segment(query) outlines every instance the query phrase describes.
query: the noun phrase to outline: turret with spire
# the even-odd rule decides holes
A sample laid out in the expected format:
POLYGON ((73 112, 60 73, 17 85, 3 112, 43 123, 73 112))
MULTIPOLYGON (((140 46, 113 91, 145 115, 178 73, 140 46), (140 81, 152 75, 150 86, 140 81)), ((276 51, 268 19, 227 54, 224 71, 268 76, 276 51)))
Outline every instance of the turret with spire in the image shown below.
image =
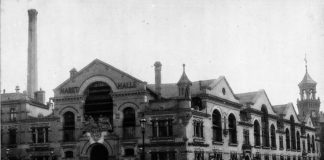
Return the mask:
POLYGON ((192 83, 188 78, 185 72, 185 64, 183 64, 183 72, 181 77, 177 84, 179 93, 179 97, 187 99, 190 99, 191 97, 190 90, 190 86, 191 88, 192 83))
POLYGON ((305 58, 305 68, 306 72, 302 80, 298 85, 300 90, 300 99, 297 100, 297 105, 299 112, 300 115, 305 116, 310 113, 312 118, 316 118, 318 115, 320 107, 320 99, 318 98, 316 98, 316 87, 317 83, 313 80, 309 74, 308 69, 306 57, 305 58))

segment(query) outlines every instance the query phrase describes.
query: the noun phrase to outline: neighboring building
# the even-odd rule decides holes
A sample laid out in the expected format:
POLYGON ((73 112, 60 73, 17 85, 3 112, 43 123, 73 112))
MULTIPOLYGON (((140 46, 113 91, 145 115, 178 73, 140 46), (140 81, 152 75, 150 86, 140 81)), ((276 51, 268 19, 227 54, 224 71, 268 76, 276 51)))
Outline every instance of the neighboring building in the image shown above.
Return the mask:
MULTIPOLYGON (((45 160, 53 159, 62 160, 98 160, 109 159, 132 160, 143 158, 140 155, 145 147, 145 159, 150 160, 269 160, 319 160, 321 150, 312 118, 309 114, 298 116, 292 103, 280 105, 272 105, 264 90, 239 94, 235 94, 224 76, 214 79, 191 82, 185 73, 185 66, 178 82, 165 84, 161 82, 161 75, 162 66, 160 62, 155 62, 155 84, 148 84, 106 63, 96 59, 79 71, 73 68, 70 72, 70 77, 54 89, 54 97, 50 98, 52 103, 44 104, 44 92, 35 90, 22 93, 1 94, 2 132, 2 159, 22 159, 45 160), (144 119, 147 121, 144 129, 139 121, 144 119), (145 131, 143 146, 142 132, 145 131)), ((38 84, 28 81, 28 85, 34 86, 38 84)), ((31 11, 33 16, 38 12, 31 11)), ((35 71, 29 73, 35 76, 35 71)))
MULTIPOLYGON (((41 98, 36 100, 30 98, 24 93, 20 93, 17 88, 16 93, 5 93, 1 94, 1 155, 2 159, 6 157, 10 159, 24 159, 28 158, 37 159, 37 156, 44 156, 50 157, 50 150, 54 148, 49 147, 50 140, 53 133, 52 126, 52 122, 58 119, 51 116, 52 111, 49 103, 45 105, 41 98), (37 149, 41 148, 41 150, 37 149)), ((41 91, 41 94, 44 94, 44 91, 41 91)))

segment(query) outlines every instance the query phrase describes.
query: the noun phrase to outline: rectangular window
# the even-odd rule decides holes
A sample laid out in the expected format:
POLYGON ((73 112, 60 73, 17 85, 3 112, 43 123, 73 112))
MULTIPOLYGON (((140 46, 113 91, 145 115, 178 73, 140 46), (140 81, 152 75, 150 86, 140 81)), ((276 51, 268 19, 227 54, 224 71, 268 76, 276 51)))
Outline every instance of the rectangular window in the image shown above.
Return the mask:
POLYGON ((152 136, 155 137, 168 137, 173 136, 173 126, 172 121, 174 120, 170 119, 167 119, 169 120, 153 120, 152 123, 152 136))
POLYGON ((243 132, 244 139, 243 140, 244 142, 243 143, 247 145, 251 144, 248 142, 250 142, 249 139, 249 130, 246 130, 246 128, 243 132))
POLYGON ((237 153, 230 153, 230 160, 238 160, 237 155, 237 153))
POLYGON ((175 152, 173 151, 169 151, 167 152, 151 152, 151 160, 176 160, 175 156, 175 152))
POLYGON ((193 123, 194 127, 194 137, 198 137, 203 138, 204 137, 203 134, 204 134, 203 129, 203 122, 201 121, 196 121, 193 123))
POLYGON ((204 160, 204 152, 202 151, 196 151, 195 154, 195 159, 193 160, 204 160))
POLYGON ((9 129, 9 144, 16 144, 16 133, 17 135, 16 129, 9 129))
POLYGON ((16 118, 17 114, 15 110, 15 108, 10 108, 10 112, 9 115, 10 113, 9 120, 12 121, 16 121, 16 118))
POLYGON ((280 149, 283 149, 283 136, 279 136, 280 149))
POLYGON ((264 159, 267 160, 269 160, 269 155, 264 155, 264 159))
POLYGON ((209 156, 209 160, 222 160, 222 153, 213 152, 215 153, 210 153, 209 156))
POLYGON ((255 157, 256 160, 261 160, 261 156, 259 152, 256 152, 255 157))
POLYGON ((32 139, 33 143, 44 143, 48 142, 48 128, 46 127, 38 127, 30 129, 32 130, 32 139))
POLYGON ((276 160, 276 155, 274 153, 272 156, 272 160, 276 160))

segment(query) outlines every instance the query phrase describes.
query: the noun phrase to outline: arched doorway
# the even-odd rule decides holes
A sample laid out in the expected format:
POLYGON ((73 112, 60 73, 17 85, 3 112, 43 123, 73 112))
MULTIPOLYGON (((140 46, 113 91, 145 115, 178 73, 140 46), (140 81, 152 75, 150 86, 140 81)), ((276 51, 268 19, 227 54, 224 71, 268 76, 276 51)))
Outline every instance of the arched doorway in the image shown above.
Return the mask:
POLYGON ((247 154, 244 159, 245 160, 250 160, 249 156, 247 154))
POLYGON ((95 145, 91 148, 90 155, 90 160, 108 160, 109 156, 108 150, 106 149, 104 145, 100 144, 93 144, 95 145))

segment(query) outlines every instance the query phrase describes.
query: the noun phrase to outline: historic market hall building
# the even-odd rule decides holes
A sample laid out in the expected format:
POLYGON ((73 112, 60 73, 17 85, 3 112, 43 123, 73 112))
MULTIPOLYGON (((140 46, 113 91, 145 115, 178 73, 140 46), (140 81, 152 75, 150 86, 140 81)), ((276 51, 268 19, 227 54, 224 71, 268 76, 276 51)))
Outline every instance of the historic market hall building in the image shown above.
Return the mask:
MULTIPOLYGON (((64 160, 133 160, 142 158, 141 153, 145 153, 145 159, 150 160, 311 160, 320 160, 321 150, 318 128, 314 125, 315 118, 320 116, 319 111, 320 102, 316 95, 316 82, 312 80, 307 72, 299 85, 300 89, 300 98, 298 102, 299 116, 292 103, 277 105, 271 104, 264 90, 235 94, 225 77, 221 76, 215 79, 192 81, 187 77, 184 66, 178 82, 165 84, 161 82, 162 66, 160 62, 155 62, 155 84, 148 84, 100 60, 96 59, 79 71, 73 68, 70 72, 70 77, 54 89, 54 97, 46 104, 44 100, 45 92, 37 89, 37 83, 28 81, 29 90, 25 93, 20 93, 18 88, 15 93, 1 93, 1 159, 64 160), (140 121, 145 119, 147 124, 141 125, 140 121)), ((37 10, 30 10, 29 15, 35 16, 37 10)), ((35 76, 32 66, 28 73, 35 76)), ((35 61, 32 56, 29 60, 35 61)))

